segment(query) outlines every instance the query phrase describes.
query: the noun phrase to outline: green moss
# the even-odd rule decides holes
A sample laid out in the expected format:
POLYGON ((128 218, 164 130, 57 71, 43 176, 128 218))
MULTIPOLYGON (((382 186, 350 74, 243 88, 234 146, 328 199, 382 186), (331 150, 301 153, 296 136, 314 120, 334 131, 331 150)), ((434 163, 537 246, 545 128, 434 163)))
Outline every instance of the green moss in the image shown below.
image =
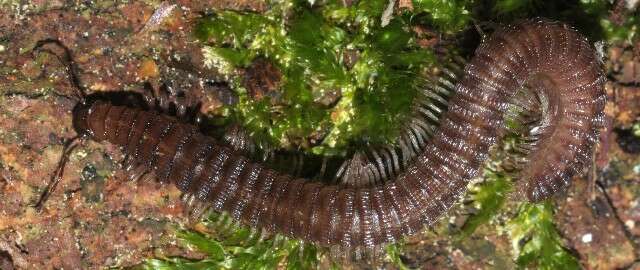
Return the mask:
POLYGON ((426 12, 433 24, 437 26, 441 31, 448 32, 456 32, 462 30, 469 22, 471 18, 468 6, 472 3, 472 1, 462 0, 413 0, 414 8, 420 11, 426 12))
POLYGON ((400 244, 394 243, 395 244, 391 244, 386 247, 386 251, 388 259, 392 262, 401 270, 407 270, 409 269, 402 261, 400 257, 401 253, 401 251, 400 244))
MULTIPOLYGON (((409 30, 412 23, 410 14, 397 15, 383 28, 379 21, 387 1, 362 1, 350 7, 343 7, 341 1, 329 1, 322 6, 311 7, 307 2, 280 2, 263 15, 226 11, 220 12, 199 22, 195 31, 197 37, 211 44, 204 47, 205 60, 208 65, 216 68, 228 77, 240 98, 239 104, 231 108, 231 116, 243 123, 257 141, 266 143, 279 148, 301 148, 300 142, 310 141, 312 137, 320 136, 322 140, 307 147, 302 144, 303 151, 324 155, 345 154, 353 145, 389 143, 394 140, 400 127, 404 123, 420 82, 424 80, 420 75, 424 68, 435 64, 433 52, 417 46, 414 34, 409 30), (277 66, 282 75, 278 98, 252 99, 244 87, 238 70, 248 66, 255 57, 265 58, 277 66), (339 94, 337 102, 322 103, 328 94, 339 94), (346 58, 348 54, 354 54, 355 61, 351 64, 346 58)), ((457 6, 441 3, 432 6, 423 0, 419 6, 443 27, 447 17, 439 12, 450 14, 457 6)), ((456 20, 449 23, 456 25, 447 28, 459 30, 463 20, 455 15, 456 20)))
POLYGON ((613 7, 610 1, 602 0, 580 0, 580 6, 588 15, 598 19, 598 22, 604 33, 604 37, 609 43, 625 41, 630 43, 637 38, 640 25, 640 21, 638 18, 638 11, 632 11, 622 10, 628 14, 620 14, 623 19, 621 25, 614 24, 610 19, 611 11, 613 7))
POLYGON ((202 260, 195 260, 176 257, 147 260, 141 268, 146 269, 275 269, 284 264, 287 269, 312 269, 317 265, 319 253, 313 245, 303 243, 298 240, 292 240, 280 235, 265 239, 260 239, 259 234, 248 229, 234 225, 230 217, 225 215, 212 215, 203 222, 206 227, 217 230, 215 238, 212 234, 183 230, 177 230, 176 235, 182 245, 204 253, 207 257, 202 260))
POLYGON ((637 40, 638 33, 640 30, 640 21, 637 16, 629 16, 624 21, 622 25, 617 25, 613 23, 609 20, 604 18, 600 20, 600 24, 604 30, 606 39, 611 42, 619 42, 623 41, 631 43, 637 40))
POLYGON ((512 242, 512 246, 517 264, 522 267, 534 267, 538 269, 581 269, 577 259, 564 248, 559 234, 553 222, 553 213, 554 205, 548 201, 540 204, 523 203, 520 205, 517 216, 510 221, 507 225, 508 232, 512 242))
POLYGON ((496 14, 511 14, 525 12, 534 9, 535 5, 539 5, 540 0, 497 0, 494 5, 493 10, 496 14))
POLYGON ((483 179, 488 179, 483 182, 472 186, 469 191, 472 206, 476 209, 476 213, 469 217, 461 229, 460 237, 468 237, 481 225, 489 223, 503 208, 509 191, 511 191, 510 178, 502 174, 490 169, 485 169, 483 179))

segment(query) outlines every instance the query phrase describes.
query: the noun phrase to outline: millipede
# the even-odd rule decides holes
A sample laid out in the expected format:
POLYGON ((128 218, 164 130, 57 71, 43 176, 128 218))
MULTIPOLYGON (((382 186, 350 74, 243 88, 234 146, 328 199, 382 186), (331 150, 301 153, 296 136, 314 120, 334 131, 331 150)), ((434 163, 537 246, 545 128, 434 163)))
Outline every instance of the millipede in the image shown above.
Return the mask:
MULTIPOLYGON (((125 156, 125 169, 132 178, 154 177, 162 183, 171 183, 183 192, 194 213, 207 209, 228 214, 236 220, 251 227, 279 233, 323 246, 348 250, 368 249, 393 242, 433 224, 465 193, 467 184, 476 177, 489 155, 489 150, 505 136, 505 118, 512 105, 536 103, 539 120, 529 133, 537 139, 534 145, 527 153, 527 163, 519 172, 515 191, 518 197, 533 202, 541 201, 566 188, 572 176, 580 173, 588 165, 604 116, 605 97, 602 64, 593 47, 578 31, 563 23, 540 18, 521 21, 498 29, 477 48, 474 56, 465 67, 437 127, 415 155, 393 179, 368 185, 350 185, 328 184, 279 173, 202 133, 196 126, 150 109, 116 104, 87 94, 74 75, 75 67, 68 50, 58 59, 67 63, 67 69, 79 101, 73 110, 73 126, 78 135, 66 143, 58 166, 36 206, 41 209, 61 179, 68 156, 84 140, 104 141, 120 146, 125 156)), ((61 45, 59 41, 45 40, 37 44, 36 49, 53 42, 61 45)))

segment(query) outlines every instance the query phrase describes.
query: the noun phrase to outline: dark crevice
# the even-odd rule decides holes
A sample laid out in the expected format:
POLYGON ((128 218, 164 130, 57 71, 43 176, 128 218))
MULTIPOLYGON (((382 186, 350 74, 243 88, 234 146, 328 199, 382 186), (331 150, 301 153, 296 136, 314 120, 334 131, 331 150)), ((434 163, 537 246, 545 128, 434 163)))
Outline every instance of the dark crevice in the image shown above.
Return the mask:
POLYGON ((640 154, 640 137, 634 135, 633 131, 629 129, 623 129, 617 128, 613 131, 617 134, 616 141, 619 146, 625 153, 632 154, 640 154))
POLYGON ((12 256, 7 251, 1 250, 0 251, 0 270, 11 270, 16 269, 14 265, 12 256))

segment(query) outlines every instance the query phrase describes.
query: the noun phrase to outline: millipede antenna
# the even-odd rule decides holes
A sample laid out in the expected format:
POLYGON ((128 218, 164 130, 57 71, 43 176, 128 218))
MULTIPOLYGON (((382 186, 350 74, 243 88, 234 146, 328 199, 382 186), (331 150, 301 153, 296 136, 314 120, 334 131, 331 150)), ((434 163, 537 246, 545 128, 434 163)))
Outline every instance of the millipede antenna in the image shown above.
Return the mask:
POLYGON ((32 51, 33 52, 46 52, 53 55, 65 66, 65 70, 67 73, 68 78, 73 87, 76 91, 76 95, 80 103, 85 103, 85 99, 87 95, 86 89, 82 86, 78 77, 77 65, 76 64, 72 57, 71 51, 59 40, 55 39, 44 39, 37 42, 32 51), (61 55, 49 49, 43 47, 49 44, 53 44, 63 50, 63 54, 61 55))
MULTIPOLYGON (((82 86, 78 77, 77 65, 76 64, 72 57, 71 51, 60 41, 56 39, 45 39, 37 42, 32 51, 32 53, 45 52, 54 55, 65 67, 68 79, 75 90, 75 95, 80 103, 85 104, 87 93, 86 89, 82 86), (52 50, 44 47, 49 44, 52 44, 62 49, 62 55, 52 50)), ((55 170, 50 179, 45 190, 41 195, 35 206, 36 210, 40 212, 48 198, 55 190, 58 184, 61 180, 64 174, 64 170, 70 155, 75 148, 83 142, 84 137, 82 135, 78 135, 70 139, 67 139, 64 145, 61 157, 55 170)))

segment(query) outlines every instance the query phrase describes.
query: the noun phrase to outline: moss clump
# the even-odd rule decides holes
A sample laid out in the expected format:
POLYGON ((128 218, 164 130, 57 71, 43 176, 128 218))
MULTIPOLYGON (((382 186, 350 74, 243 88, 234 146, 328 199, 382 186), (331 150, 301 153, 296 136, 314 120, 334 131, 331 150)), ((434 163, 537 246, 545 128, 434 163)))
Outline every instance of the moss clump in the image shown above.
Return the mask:
POLYGON ((507 198, 508 193, 511 189, 510 178, 501 173, 498 172, 494 169, 487 168, 489 169, 485 169, 483 179, 487 180, 472 186, 469 191, 471 202, 471 206, 476 210, 474 214, 469 217, 461 229, 460 237, 468 237, 481 225, 488 223, 502 210, 507 198))
POLYGON ((468 25, 469 21, 471 18, 469 10, 472 1, 464 0, 414 0, 413 3, 415 9, 420 12, 427 14, 427 20, 439 28, 440 31, 453 33, 461 30, 468 25))
POLYGON ((224 215, 212 215, 202 222, 204 227, 215 231, 216 238, 212 236, 211 231, 199 232, 184 230, 177 230, 176 235, 182 245, 204 253, 207 257, 201 260, 195 260, 177 257, 147 260, 146 264, 141 267, 147 269, 275 269, 285 265, 287 269, 309 269, 317 267, 319 253, 314 245, 302 243, 298 240, 292 240, 280 235, 267 239, 262 239, 259 234, 249 229, 234 225, 231 217, 224 215))
POLYGON ((638 10, 630 11, 624 9, 616 11, 620 18, 620 22, 614 22, 611 20, 614 7, 610 1, 602 0, 580 0, 580 7, 587 15, 597 19, 600 26, 603 32, 603 38, 610 43, 621 42, 632 42, 637 39, 638 33, 640 30, 640 20, 638 17, 638 10))
POLYGON ((540 204, 523 203, 520 205, 517 216, 510 221, 507 225, 508 232, 512 242, 512 246, 517 265, 524 267, 534 267, 538 269, 580 269, 580 266, 576 258, 563 247, 562 238, 558 233, 553 222, 553 213, 554 205, 548 201, 540 204))
POLYGON ((461 30, 468 21, 468 13, 461 1, 414 1, 414 11, 395 15, 383 26, 382 17, 389 1, 359 1, 351 6, 344 6, 342 1, 330 1, 314 6, 304 1, 286 1, 273 3, 272 8, 263 15, 230 11, 222 11, 200 21, 196 28, 196 36, 208 44, 203 49, 206 63, 222 72, 230 81, 240 96, 240 103, 230 108, 231 118, 241 122, 258 142, 281 148, 301 148, 305 151, 323 155, 345 154, 353 145, 390 143, 394 139, 409 113, 413 99, 424 80, 421 76, 423 69, 436 63, 433 51, 419 47, 412 27, 418 23, 430 23, 443 31, 453 32, 461 30), (275 94, 256 100, 242 81, 243 71, 257 58, 266 59, 275 65, 282 76, 275 94))

